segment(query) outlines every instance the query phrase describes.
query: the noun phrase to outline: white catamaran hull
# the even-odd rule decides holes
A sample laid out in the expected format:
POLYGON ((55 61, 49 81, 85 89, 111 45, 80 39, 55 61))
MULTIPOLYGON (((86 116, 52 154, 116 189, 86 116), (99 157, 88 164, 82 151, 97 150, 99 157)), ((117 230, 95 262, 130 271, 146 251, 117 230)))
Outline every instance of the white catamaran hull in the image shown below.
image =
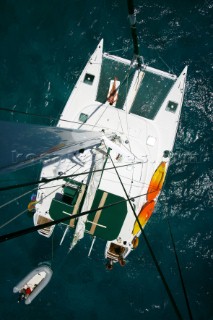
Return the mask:
MULTIPOLYGON (((101 146, 92 151, 87 149, 80 152, 76 152, 70 157, 64 158, 59 161, 45 161, 40 178, 49 179, 58 175, 64 176, 71 175, 70 180, 53 181, 41 184, 37 194, 36 205, 36 212, 33 219, 35 225, 54 220, 63 216, 70 216, 70 220, 67 224, 67 228, 76 226, 76 220, 72 219, 71 214, 79 212, 97 208, 96 212, 81 220, 83 225, 83 233, 87 233, 96 238, 100 237, 106 241, 105 257, 116 261, 127 256, 134 248, 141 231, 133 211, 137 214, 140 224, 144 228, 153 211, 164 182, 174 144, 181 112, 186 78, 187 68, 186 66, 178 78, 168 73, 145 66, 140 70, 128 60, 119 57, 103 54, 103 40, 101 40, 95 51, 89 60, 78 80, 63 111, 57 126, 63 128, 102 132, 101 146), (91 171, 94 166, 94 153, 101 152, 106 154, 100 181, 94 190, 93 200, 88 206, 84 203, 87 191, 91 189, 91 174, 83 173, 91 171), (109 209, 98 210, 98 208, 117 202, 122 202, 122 207, 116 206, 109 209), (148 113, 147 117, 139 115, 145 108, 148 113), (110 91, 115 96, 113 101, 109 102, 110 91), (125 75, 126 84, 123 84, 121 77, 125 75), (84 195, 81 186, 85 186, 84 195), (105 134, 112 137, 105 139, 105 134), (117 172, 113 167, 117 167, 117 172)), ((38 232, 47 237, 52 234, 54 227, 42 229, 38 232)))

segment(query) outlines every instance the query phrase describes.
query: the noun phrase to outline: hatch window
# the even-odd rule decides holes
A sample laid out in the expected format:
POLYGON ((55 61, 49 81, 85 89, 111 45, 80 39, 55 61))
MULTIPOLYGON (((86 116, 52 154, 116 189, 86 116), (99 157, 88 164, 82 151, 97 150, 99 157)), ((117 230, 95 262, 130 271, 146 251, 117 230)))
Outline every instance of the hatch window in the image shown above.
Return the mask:
POLYGON ((79 121, 83 122, 84 124, 88 119, 88 115, 83 113, 81 113, 79 117, 79 121))
POLYGON ((86 74, 84 78, 84 83, 91 85, 92 85, 95 77, 94 75, 87 73, 86 74))
POLYGON ((169 101, 166 107, 166 111, 168 111, 174 113, 175 113, 178 106, 178 103, 171 101, 169 101))

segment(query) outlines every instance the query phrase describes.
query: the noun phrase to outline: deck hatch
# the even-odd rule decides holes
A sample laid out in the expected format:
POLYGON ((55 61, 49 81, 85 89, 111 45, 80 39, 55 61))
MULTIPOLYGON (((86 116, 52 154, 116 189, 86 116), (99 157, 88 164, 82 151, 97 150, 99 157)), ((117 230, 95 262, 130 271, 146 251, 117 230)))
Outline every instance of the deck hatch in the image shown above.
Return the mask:
POLYGON ((166 107, 166 111, 168 111, 174 113, 176 112, 178 105, 176 102, 170 101, 169 101, 166 107))
POLYGON ((95 77, 94 75, 87 73, 86 74, 84 78, 84 83, 91 85, 92 85, 95 77))
POLYGON ((79 121, 83 122, 84 124, 88 119, 88 115, 83 113, 81 113, 79 117, 79 121))

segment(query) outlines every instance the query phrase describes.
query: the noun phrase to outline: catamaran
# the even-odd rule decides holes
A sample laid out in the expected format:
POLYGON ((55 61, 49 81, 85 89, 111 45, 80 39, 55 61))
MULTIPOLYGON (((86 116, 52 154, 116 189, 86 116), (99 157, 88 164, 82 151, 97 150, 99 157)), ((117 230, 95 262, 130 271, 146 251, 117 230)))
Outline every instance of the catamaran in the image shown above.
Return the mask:
MULTIPOLYGON (((0 191, 20 187, 38 184, 37 193, 33 194, 28 207, 29 211, 34 211, 33 219, 35 227, 1 236, 0 242, 37 230, 40 235, 49 238, 53 234, 56 224, 61 223, 65 228, 60 244, 62 244, 69 231, 73 229, 73 236, 68 250, 72 250, 83 237, 90 236, 92 240, 88 255, 90 255, 96 239, 103 239, 106 244, 103 254, 107 262, 106 266, 110 271, 117 262, 124 267, 126 258, 137 246, 142 233, 177 315, 181 320, 181 316, 146 237, 144 229, 154 210, 165 180, 173 150, 182 108, 187 72, 187 65, 177 78, 177 76, 146 65, 140 55, 136 29, 136 18, 132 0, 128 0, 128 7, 134 50, 134 55, 132 61, 104 52, 104 43, 102 38, 89 59, 78 80, 64 108, 56 127, 50 127, 1 122, 0 130, 7 133, 7 139, 2 140, 2 147, 5 151, 4 158, 0 159, 0 171, 7 172, 42 161, 43 165, 39 180, 14 186, 1 187, 0 191), (11 163, 11 153, 6 151, 8 146, 15 147, 20 144, 29 157, 22 159, 22 154, 14 155, 11 163), (30 147, 33 152, 29 153, 30 147)), ((24 295, 26 304, 30 303, 48 283, 52 275, 52 269, 43 265, 34 270, 14 287, 14 291, 24 295)), ((190 317, 191 313, 184 285, 182 280, 183 289, 190 317)))
MULTIPOLYGON (((57 124, 58 129, 72 130, 75 136, 66 140, 66 144, 60 144, 59 148, 63 153, 44 161, 36 198, 30 203, 29 208, 34 208, 34 226, 48 224, 37 232, 44 237, 50 237, 54 231, 55 225, 47 225, 53 221, 63 220, 65 228, 61 243, 69 230, 74 228, 74 235, 70 245, 70 250, 87 234, 92 237, 90 253, 95 240, 100 238, 106 241, 106 245, 104 255, 108 262, 109 270, 115 262, 125 265, 125 259, 137 246, 139 237, 153 212, 165 179, 171 157, 179 122, 184 95, 187 67, 178 76, 145 65, 136 50, 132 61, 113 55, 104 52, 104 43, 102 39, 85 66, 68 100, 57 124), (77 137, 83 133, 83 138, 80 144, 77 137), (86 213, 76 218, 79 213, 86 213), (69 148, 71 143, 75 150, 69 148)), ((130 22, 134 32, 135 19, 130 14, 130 22)))

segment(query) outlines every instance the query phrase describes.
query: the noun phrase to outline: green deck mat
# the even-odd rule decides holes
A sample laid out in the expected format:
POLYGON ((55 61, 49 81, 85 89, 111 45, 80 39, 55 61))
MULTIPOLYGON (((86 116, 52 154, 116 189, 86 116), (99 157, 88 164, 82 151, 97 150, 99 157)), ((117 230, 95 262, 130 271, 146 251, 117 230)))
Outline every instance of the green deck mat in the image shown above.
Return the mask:
MULTIPOLYGON (((97 223, 97 224, 102 225, 107 227, 105 228, 97 225, 95 231, 93 235, 108 241, 113 240, 118 237, 120 231, 126 216, 127 212, 127 206, 126 202, 124 202, 106 209, 102 210, 100 217, 97 223)), ((123 200, 125 200, 123 198, 109 193, 105 202, 104 206, 123 200)), ((92 207, 92 209, 98 208, 100 202, 104 191, 98 190, 95 197, 92 207)), ((89 214, 88 220, 91 221, 94 219, 96 212, 89 214)), ((91 223, 87 222, 86 225, 86 230, 89 232, 92 225, 91 223)))

